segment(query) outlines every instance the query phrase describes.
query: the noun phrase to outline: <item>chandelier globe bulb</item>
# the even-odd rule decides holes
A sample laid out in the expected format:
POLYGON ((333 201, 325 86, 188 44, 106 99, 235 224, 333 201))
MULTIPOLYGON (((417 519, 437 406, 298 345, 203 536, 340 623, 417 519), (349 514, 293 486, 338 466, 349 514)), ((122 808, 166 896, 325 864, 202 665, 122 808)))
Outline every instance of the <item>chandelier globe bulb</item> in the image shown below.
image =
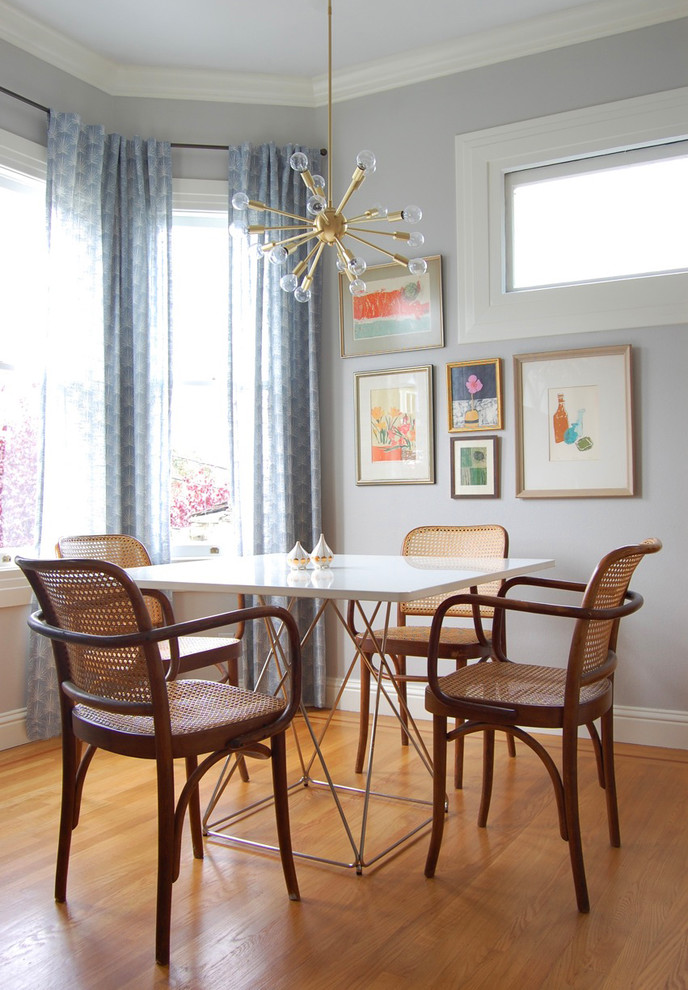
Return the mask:
POLYGON ((269 253, 269 261, 277 267, 283 265, 287 258, 288 254, 286 248, 279 246, 274 246, 269 253))
POLYGON ((358 153, 356 160, 357 166, 368 174, 374 173, 376 169, 376 156, 371 150, 363 150, 358 153))
POLYGON ((421 258, 410 259, 407 266, 409 271, 412 275, 421 275, 426 273, 427 269, 427 263, 425 259, 421 258))
POLYGON ((350 292, 352 296, 357 297, 363 295, 367 290, 367 286, 365 282, 359 278, 358 278, 350 283, 349 288, 350 292))
POLYGON ((351 273, 358 277, 364 273, 367 268, 367 264, 365 260, 359 257, 354 257, 349 263, 348 268, 351 273))
POLYGON ((305 289, 299 286, 294 290, 294 297, 297 302, 303 303, 307 303, 311 298, 312 293, 310 289, 305 289))
POLYGON ((249 201, 248 195, 242 191, 236 191, 232 198, 232 205, 235 210, 242 211, 247 209, 249 201))
POLYGON ((311 216, 316 216, 320 215, 327 205, 326 199, 322 196, 316 196, 314 195, 309 198, 306 205, 307 211, 311 216))
POLYGON ((290 165, 293 170, 299 173, 307 171, 309 167, 309 161, 307 155, 302 152, 294 152, 290 158, 290 165))
POLYGON ((422 218, 422 212, 421 208, 415 205, 408 205, 402 211, 402 219, 407 222, 413 224, 418 223, 422 218))

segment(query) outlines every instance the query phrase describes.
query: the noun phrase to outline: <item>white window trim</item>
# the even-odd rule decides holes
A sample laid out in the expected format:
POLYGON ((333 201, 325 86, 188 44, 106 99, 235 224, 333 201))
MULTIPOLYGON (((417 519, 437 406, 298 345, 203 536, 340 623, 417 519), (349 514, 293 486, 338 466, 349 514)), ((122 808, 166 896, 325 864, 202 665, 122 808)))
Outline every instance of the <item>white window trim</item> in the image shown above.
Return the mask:
POLYGON ((206 212, 215 213, 228 211, 229 201, 229 189, 228 180, 173 179, 173 209, 194 212, 206 212))
POLYGON ((11 169, 34 178, 45 180, 47 171, 47 149, 41 145, 23 138, 8 131, 0 129, 0 165, 11 169))
POLYGON ((680 324, 688 320, 688 274, 674 273, 580 285, 511 292, 505 291, 505 174, 515 169, 685 138, 688 115, 688 87, 667 92, 554 115, 456 136, 458 247, 459 337, 462 342, 487 341, 580 332, 680 324))

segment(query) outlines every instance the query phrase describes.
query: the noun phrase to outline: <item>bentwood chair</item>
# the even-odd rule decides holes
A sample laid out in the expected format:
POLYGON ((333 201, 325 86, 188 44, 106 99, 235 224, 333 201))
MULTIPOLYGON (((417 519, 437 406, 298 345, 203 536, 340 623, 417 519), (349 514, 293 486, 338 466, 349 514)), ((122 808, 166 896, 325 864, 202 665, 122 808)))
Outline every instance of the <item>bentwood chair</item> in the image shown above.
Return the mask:
MULTIPOLYGON (((65 902, 71 837, 77 825, 85 776, 97 748, 131 757, 156 761, 157 775, 158 859, 156 930, 156 962, 169 963, 172 887, 179 874, 184 817, 188 807, 194 858, 204 858, 198 788, 202 776, 220 760, 232 754, 271 760, 279 848, 289 898, 300 899, 290 838, 285 732, 299 706, 301 683, 300 639, 295 621, 285 608, 260 606, 156 628, 141 592, 122 568, 105 561, 82 559, 33 560, 16 558, 32 587, 41 609, 29 618, 30 627, 52 641, 60 691, 63 767, 62 798, 55 886, 55 900, 65 902), (280 664, 280 689, 273 695, 211 680, 175 679, 175 660, 170 661, 167 679, 158 644, 173 636, 206 632, 222 625, 277 619, 286 629, 287 640, 280 664), (174 759, 185 759, 186 781, 175 802, 174 759), (82 743, 87 745, 79 760, 82 743)), ((207 663, 213 663, 212 651, 207 652, 207 663)))
MULTIPOLYGON (((207 667, 208 652, 213 652, 213 662, 220 673, 222 682, 238 685, 238 662, 242 647, 243 624, 238 623, 234 637, 178 637, 168 642, 158 644, 164 662, 169 662, 171 654, 178 661, 178 673, 185 673, 207 667)), ((91 534, 61 537, 58 541, 55 549, 57 557, 107 560, 125 569, 151 565, 150 555, 144 544, 129 534, 91 534)), ((147 590, 143 592, 154 626, 173 625, 175 621, 172 605, 168 597, 161 591, 147 590)), ((237 606, 240 610, 245 604, 244 596, 237 596, 237 606)))
MULTIPOLYGON (((542 760, 552 780, 557 804, 560 834, 568 844, 578 908, 583 913, 590 911, 583 857, 578 802, 578 727, 587 726, 596 756, 599 785, 605 790, 610 843, 618 848, 620 836, 614 764, 613 731, 613 684, 617 661, 616 650, 620 619, 640 609, 644 599, 636 592, 628 590, 631 577, 643 556, 661 550, 661 541, 651 538, 637 545, 625 546, 610 552, 600 561, 587 584, 531 577, 519 577, 506 581, 498 597, 469 594, 456 595, 441 604, 433 620, 428 655, 428 683, 425 708, 433 715, 433 826, 424 875, 434 876, 441 845, 445 814, 446 747, 449 740, 479 731, 484 733, 483 785, 477 825, 486 827, 492 789, 495 729, 506 731, 528 745, 542 760), (494 657, 445 676, 437 676, 442 627, 447 611, 458 604, 494 608, 494 657), (503 651, 503 627, 508 611, 573 620, 573 630, 568 655, 562 666, 543 666, 510 661, 503 651), (576 594, 580 602, 574 605, 554 604, 506 597, 518 587, 576 594), (561 730, 562 752, 561 771, 543 744, 523 728, 561 730), (447 718, 465 720, 455 729, 447 731, 447 718), (601 737, 595 723, 599 718, 601 737)), ((532 636, 539 635, 534 626, 532 636)))
MULTIPOLYGON (((459 558, 508 557, 508 534, 501 525, 473 525, 465 526, 425 525, 413 529, 405 536, 401 552, 403 556, 459 558)), ((400 713, 402 720, 402 745, 408 745, 407 722, 407 683, 427 683, 426 672, 408 674, 406 657, 427 657, 430 632, 429 620, 446 596, 438 596, 400 604, 397 610, 397 625, 388 629, 386 637, 386 655, 391 659, 401 700, 400 713), (408 624, 407 617, 425 617, 428 624, 408 624)), ((443 625, 438 650, 439 658, 454 662, 456 669, 464 667, 468 660, 489 657, 492 648, 489 623, 493 615, 491 607, 473 609, 471 605, 457 604, 445 613, 459 622, 443 625)), ((367 631, 356 635, 356 645, 363 655, 360 665, 360 714, 358 747, 355 768, 360 774, 364 764, 368 733, 371 671, 372 659, 382 641, 384 629, 373 630, 373 639, 367 631)), ((454 783, 456 788, 462 788, 463 772, 463 737, 459 737, 455 747, 454 783)), ((494 595, 499 590, 500 582, 490 582, 480 586, 481 594, 494 595)), ((353 602, 348 613, 349 626, 354 632, 355 620, 353 602)), ((513 741, 509 751, 513 755, 513 741)))

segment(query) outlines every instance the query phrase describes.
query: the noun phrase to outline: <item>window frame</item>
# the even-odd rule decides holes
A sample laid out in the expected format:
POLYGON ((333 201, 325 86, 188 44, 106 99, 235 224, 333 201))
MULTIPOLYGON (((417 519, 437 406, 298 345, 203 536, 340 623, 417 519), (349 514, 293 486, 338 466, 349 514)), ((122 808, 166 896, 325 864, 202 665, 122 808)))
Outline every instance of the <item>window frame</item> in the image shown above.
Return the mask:
MULTIPOLYGON (((45 147, 0 128, 0 163, 3 167, 45 182, 47 173, 47 151, 45 147)), ((30 587, 13 560, 7 561, 3 559, 0 563, 0 608, 21 606, 29 604, 31 597, 30 587)), ((3 558, 11 548, 0 548, 3 558)))
POLYGON ((687 139, 688 87, 666 92, 563 113, 455 136, 456 156, 458 247, 459 341, 474 342, 686 323, 688 308, 688 273, 677 273, 632 277, 599 282, 512 291, 506 291, 506 174, 515 170, 687 139))

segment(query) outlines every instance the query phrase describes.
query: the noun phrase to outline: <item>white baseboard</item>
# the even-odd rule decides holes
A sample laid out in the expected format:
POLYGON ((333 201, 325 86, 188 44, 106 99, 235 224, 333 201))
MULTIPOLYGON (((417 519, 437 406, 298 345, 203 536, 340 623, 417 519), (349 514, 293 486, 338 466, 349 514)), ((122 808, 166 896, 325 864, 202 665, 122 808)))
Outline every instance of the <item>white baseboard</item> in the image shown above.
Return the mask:
POLYGON ((7 749, 26 744, 29 741, 26 732, 26 708, 0 713, 0 750, 7 749))
MULTIPOLYGON (((617 741, 641 745, 688 750, 688 712, 644 709, 621 706, 615 706, 615 737, 617 741)), ((0 751, 25 744, 29 741, 26 732, 26 708, 0 713, 0 751)), ((424 689, 422 685, 410 684, 408 688, 408 702, 411 713, 416 720, 429 719, 424 707, 424 689)), ((359 681, 350 680, 343 692, 339 704, 341 710, 358 712, 359 708, 359 681)), ((327 704, 332 705, 340 688, 341 680, 327 678, 327 704)), ((380 710, 383 715, 394 714, 384 696, 381 700, 380 710)))
MULTIPOLYGON (((621 706, 616 705, 615 710, 615 720, 614 731, 616 741, 641 745, 688 750, 688 712, 665 710, 654 710, 621 706)), ((419 721, 430 718, 424 707, 424 686, 420 684, 408 684, 408 705, 413 718, 419 721)), ((339 705, 342 710, 351 711, 359 711, 359 682, 351 679, 344 690, 339 705)), ((327 705, 333 704, 342 681, 328 677, 327 688, 327 705)), ((393 714, 391 707, 383 696, 380 705, 380 711, 384 716, 393 714)))

